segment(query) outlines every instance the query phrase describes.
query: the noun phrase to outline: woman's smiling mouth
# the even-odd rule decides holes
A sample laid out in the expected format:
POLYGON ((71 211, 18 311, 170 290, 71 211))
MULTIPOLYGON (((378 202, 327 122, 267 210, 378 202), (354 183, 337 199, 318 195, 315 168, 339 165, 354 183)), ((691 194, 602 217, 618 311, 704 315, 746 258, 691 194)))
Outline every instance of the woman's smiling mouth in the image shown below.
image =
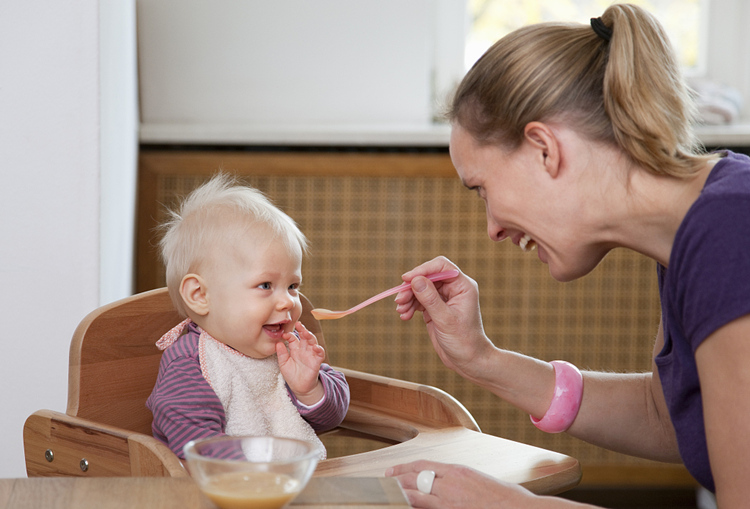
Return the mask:
POLYGON ((527 234, 523 234, 525 235, 520 239, 518 244, 522 251, 527 252, 533 251, 536 246, 536 242, 527 234))

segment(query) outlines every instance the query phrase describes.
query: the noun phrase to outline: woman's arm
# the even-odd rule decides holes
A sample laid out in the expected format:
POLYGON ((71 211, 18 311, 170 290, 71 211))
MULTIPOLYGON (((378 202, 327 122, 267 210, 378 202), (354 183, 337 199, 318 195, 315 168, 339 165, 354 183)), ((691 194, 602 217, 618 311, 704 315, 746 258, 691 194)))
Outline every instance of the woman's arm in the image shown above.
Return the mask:
MULTIPOLYGON (((595 372, 584 372, 584 396, 579 415, 567 433, 594 444, 618 452, 659 461, 681 463, 676 437, 663 393, 656 364, 652 361, 652 372, 623 374, 595 372)), ((654 348, 652 359, 660 352, 664 344, 663 329, 660 323, 654 348)))
MULTIPOLYGON (((555 382, 554 370, 549 363, 514 352, 495 347, 486 335, 482 326, 477 284, 462 273, 457 279, 434 284, 421 275, 457 268, 442 256, 405 274, 404 280, 412 282, 412 291, 403 292, 396 298, 397 310, 403 319, 410 319, 418 311, 422 311, 431 341, 442 361, 461 375, 535 417, 540 418, 546 413, 552 399, 555 382)), ((599 446, 643 457, 665 461, 680 461, 673 430, 662 394, 658 376, 654 367, 653 373, 637 374, 584 373, 584 392, 580 412, 568 432, 572 435, 599 446)), ((659 351, 663 342, 660 328, 655 347, 659 351)))
MULTIPOLYGON (((618 452, 654 460, 677 463, 681 462, 674 431, 662 392, 659 376, 655 366, 650 373, 614 373, 583 371, 584 386, 582 403, 578 415, 567 432, 571 435, 598 446, 618 452)), ((548 363, 510 351, 497 348, 489 355, 485 355, 469 369, 467 378, 536 418, 541 418, 547 410, 552 399, 555 383, 554 369, 548 363)), ((663 339, 660 326, 655 349, 660 350, 663 339)))
POLYGON ((696 351, 696 359, 701 386, 705 426, 710 463, 715 483, 718 506, 723 508, 744 507, 750 498, 750 432, 750 315, 746 315, 720 328, 703 341, 696 351))

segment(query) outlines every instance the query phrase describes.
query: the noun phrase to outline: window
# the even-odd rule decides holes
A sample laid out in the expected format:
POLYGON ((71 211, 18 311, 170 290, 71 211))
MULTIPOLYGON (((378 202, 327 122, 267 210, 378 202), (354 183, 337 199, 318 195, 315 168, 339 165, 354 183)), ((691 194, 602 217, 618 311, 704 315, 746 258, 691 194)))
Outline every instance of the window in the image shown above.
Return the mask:
MULTIPOLYGON (((465 64, 467 70, 491 44, 508 33, 522 26, 545 21, 572 21, 589 24, 590 18, 600 16, 610 2, 599 0, 468 0, 470 27, 465 49, 465 64)), ((706 52, 708 9, 708 0, 629 0, 629 2, 643 7, 655 15, 665 28, 686 73, 691 75, 704 74, 706 67, 706 52)))

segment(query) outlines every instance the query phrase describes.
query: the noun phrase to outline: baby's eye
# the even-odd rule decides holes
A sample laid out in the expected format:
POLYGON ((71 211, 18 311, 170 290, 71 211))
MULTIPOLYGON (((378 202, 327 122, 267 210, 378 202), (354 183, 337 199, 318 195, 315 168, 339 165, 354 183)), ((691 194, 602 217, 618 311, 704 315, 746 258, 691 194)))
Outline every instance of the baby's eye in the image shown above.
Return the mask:
POLYGON ((261 289, 268 290, 270 290, 272 286, 270 282, 264 282, 257 286, 261 289))
POLYGON ((292 291, 298 291, 300 287, 300 283, 293 283, 293 284, 289 286, 289 290, 292 291))

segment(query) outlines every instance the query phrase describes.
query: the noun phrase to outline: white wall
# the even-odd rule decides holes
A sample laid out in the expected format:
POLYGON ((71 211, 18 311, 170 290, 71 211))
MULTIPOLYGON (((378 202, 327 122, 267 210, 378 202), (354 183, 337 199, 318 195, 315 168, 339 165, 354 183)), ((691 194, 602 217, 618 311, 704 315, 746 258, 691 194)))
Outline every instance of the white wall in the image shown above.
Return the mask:
POLYGON ((429 0, 384 0, 359 4, 348 0, 261 2, 229 0, 159 0, 139 0, 138 6, 142 116, 144 123, 172 123, 222 125, 260 124, 266 127, 284 125, 428 123, 431 119, 430 101, 432 13, 429 0), (376 100, 387 95, 388 101, 376 100))
MULTIPOLYGON (((101 286, 112 299, 129 291, 129 285, 100 277, 100 267, 110 264, 112 249, 103 245, 99 227, 103 201, 107 204, 111 196, 130 192, 127 181, 132 181, 134 168, 127 166, 135 155, 123 156, 126 165, 111 163, 111 156, 121 142, 123 155, 135 146, 133 125, 120 131, 108 128, 105 120, 116 114, 101 107, 100 96, 104 98, 100 70, 99 13, 99 0, 60 2, 56 0, 36 0, 32 2, 0 2, 0 114, 0 182, 4 190, 0 206, 0 269, 4 290, 0 298, 4 318, 0 339, 3 349, 0 359, 0 406, 0 477, 25 477, 21 430, 26 416, 41 408, 66 410, 68 346, 75 327, 85 315, 100 304, 101 286), (131 174, 117 184, 101 187, 122 172, 131 174)), ((132 237, 127 221, 116 217, 101 226, 104 231, 113 223, 125 239, 132 237)), ((114 110, 134 111, 133 91, 122 93, 114 110)), ((110 8, 132 13, 132 0, 116 0, 110 8)), ((133 205, 126 204, 119 215, 123 218, 132 217, 133 205)), ((130 260, 120 266, 121 271, 129 271, 130 260)), ((121 122, 129 122, 127 113, 119 114, 121 122)), ((121 70, 132 78, 134 70, 121 70)), ((118 23, 128 23, 125 14, 118 23)))
MULTIPOLYGON (((377 2, 353 2, 346 0, 263 2, 239 0, 138 0, 138 24, 141 119, 141 140, 154 142, 201 143, 273 144, 307 140, 323 144, 339 144, 343 139, 358 144, 382 141, 398 146, 405 135, 431 133, 435 126, 433 117, 446 92, 455 86, 463 75, 463 41, 467 18, 466 0, 381 0, 377 2)), ((436 134, 447 134, 446 128, 436 134)), ((439 139, 445 144, 447 135, 439 139)))
POLYGON ((138 147, 138 96, 135 0, 99 0, 100 42, 100 161, 101 165, 100 198, 100 305, 131 295, 134 285, 134 263, 136 183, 138 147))

